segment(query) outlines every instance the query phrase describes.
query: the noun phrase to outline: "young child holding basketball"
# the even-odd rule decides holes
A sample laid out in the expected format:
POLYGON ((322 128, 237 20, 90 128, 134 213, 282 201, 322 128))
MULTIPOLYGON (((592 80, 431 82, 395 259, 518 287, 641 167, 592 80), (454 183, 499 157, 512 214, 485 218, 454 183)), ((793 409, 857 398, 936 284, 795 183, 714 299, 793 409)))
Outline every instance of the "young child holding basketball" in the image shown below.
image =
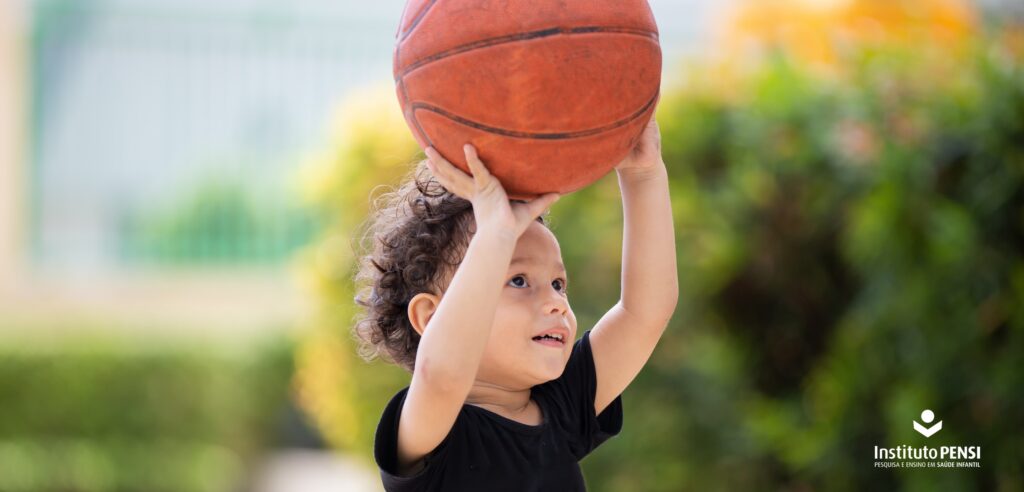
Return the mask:
POLYGON ((577 326, 567 292, 569 283, 555 235, 547 227, 544 212, 559 196, 550 193, 530 201, 511 201, 469 143, 463 148, 473 176, 463 173, 430 147, 425 160, 377 213, 373 225, 374 246, 356 278, 367 283, 355 299, 365 310, 355 327, 365 357, 380 356, 412 372, 411 383, 388 402, 376 429, 374 455, 386 490, 503 491, 557 491, 586 490, 578 462, 607 439, 620 433, 623 416, 621 394, 648 360, 675 310, 678 292, 673 225, 667 174, 661 155, 659 127, 652 116, 635 148, 616 168, 624 208, 624 236, 620 301, 576 341, 577 326))

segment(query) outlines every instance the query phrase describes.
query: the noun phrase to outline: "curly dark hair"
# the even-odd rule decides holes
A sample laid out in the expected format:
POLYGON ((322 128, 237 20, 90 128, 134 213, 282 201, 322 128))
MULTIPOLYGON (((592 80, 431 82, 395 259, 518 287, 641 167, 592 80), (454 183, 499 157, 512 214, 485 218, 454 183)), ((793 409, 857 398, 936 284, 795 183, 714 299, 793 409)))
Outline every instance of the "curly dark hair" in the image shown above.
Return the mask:
MULTIPOLYGON (((415 330, 408 316, 409 301, 417 294, 427 292, 439 295, 444 292, 462 259, 475 230, 475 220, 471 202, 450 192, 439 183, 429 170, 426 159, 419 161, 396 189, 382 194, 372 201, 371 217, 364 223, 366 230, 360 236, 360 250, 356 255, 359 260, 358 269, 354 276, 357 291, 354 302, 366 309, 356 315, 352 331, 357 341, 359 354, 367 363, 378 357, 413 373, 420 336, 415 330), (373 245, 364 245, 367 238, 372 238, 373 245)), ((546 216, 542 214, 536 220, 548 228, 546 216)))

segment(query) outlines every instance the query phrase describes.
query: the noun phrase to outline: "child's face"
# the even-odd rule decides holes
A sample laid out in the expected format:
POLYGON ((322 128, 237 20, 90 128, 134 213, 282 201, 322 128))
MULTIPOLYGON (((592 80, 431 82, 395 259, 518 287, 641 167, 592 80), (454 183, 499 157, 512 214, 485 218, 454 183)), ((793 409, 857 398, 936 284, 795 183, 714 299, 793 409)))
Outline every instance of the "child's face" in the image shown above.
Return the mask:
POLYGON ((565 293, 567 276, 562 264, 559 245, 554 235, 546 226, 534 221, 518 239, 499 300, 492 329, 477 375, 478 380, 519 389, 532 387, 560 376, 568 360, 576 333, 576 320, 565 293), (532 340, 535 335, 555 327, 561 327, 568 331, 561 347, 554 347, 532 340))

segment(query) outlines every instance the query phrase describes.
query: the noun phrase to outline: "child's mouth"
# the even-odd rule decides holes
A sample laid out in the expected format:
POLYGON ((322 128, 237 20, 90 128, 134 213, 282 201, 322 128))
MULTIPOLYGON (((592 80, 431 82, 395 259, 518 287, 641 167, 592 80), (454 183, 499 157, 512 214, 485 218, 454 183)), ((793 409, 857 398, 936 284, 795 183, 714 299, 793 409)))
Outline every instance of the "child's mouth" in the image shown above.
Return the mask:
POLYGON ((536 342, 540 344, 552 347, 561 348, 564 346, 564 341, 561 341, 549 336, 545 336, 535 337, 532 339, 536 342))

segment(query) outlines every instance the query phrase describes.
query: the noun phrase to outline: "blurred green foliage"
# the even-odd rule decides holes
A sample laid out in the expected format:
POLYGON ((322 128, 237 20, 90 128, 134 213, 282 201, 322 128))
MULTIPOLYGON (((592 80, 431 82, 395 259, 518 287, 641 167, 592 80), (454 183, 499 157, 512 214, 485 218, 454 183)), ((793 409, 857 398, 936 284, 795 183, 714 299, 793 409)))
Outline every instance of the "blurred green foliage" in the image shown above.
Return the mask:
POLYGON ((183 196, 171 203, 122 217, 118 238, 119 258, 129 263, 171 264, 279 263, 309 241, 320 226, 310 211, 270 190, 262 190, 233 176, 212 175, 203 179, 183 196))
POLYGON ((1021 422, 1023 415, 1024 347, 1024 57, 1004 46, 984 41, 968 57, 944 66, 916 53, 890 47, 863 51, 851 64, 848 75, 838 81, 819 79, 780 53, 750 75, 736 97, 722 97, 710 80, 666 97, 659 112, 675 210, 682 298, 675 320, 646 369, 626 392, 627 421, 620 441, 598 452, 585 466, 595 490, 918 490, 1020 490, 1024 485, 1021 422), (873 448, 903 445, 982 445, 982 470, 874 469, 873 448), (942 432, 926 441, 910 426, 924 408, 933 410, 946 424, 942 432))
POLYGON ((373 432, 384 403, 400 388, 408 383, 408 374, 401 369, 378 362, 366 364, 358 356, 348 330, 354 310, 352 277, 354 262, 353 252, 362 241, 371 201, 385 192, 410 170, 409 163, 424 157, 406 126, 392 88, 388 86, 372 86, 352 93, 337 109, 330 132, 330 145, 311 154, 302 170, 301 181, 306 204, 316 210, 325 225, 319 232, 316 241, 300 252, 297 263, 307 288, 319 296, 322 305, 298 351, 296 381, 300 404, 315 422, 326 440, 334 447, 356 451, 351 454, 371 469, 375 466, 372 459, 373 432))
POLYGON ((54 491, 142 491, 195 492, 236 490, 247 478, 251 464, 273 440, 288 396, 294 346, 291 340, 273 339, 235 349, 216 348, 192 342, 145 346, 122 337, 66 336, 58 342, 32 341, 0 348, 0 490, 5 492, 54 491))
MULTIPOLYGON (((675 318, 647 366, 624 394, 624 430, 581 463, 592 491, 771 490, 1024 490, 1024 395, 1024 135, 1024 48, 986 36, 960 56, 921 47, 872 46, 847 58, 840 77, 824 77, 779 52, 726 86, 694 65, 690 83, 663 95, 657 112, 673 201, 681 297, 675 318), (902 446, 982 445, 980 470, 874 469, 873 448, 902 446), (925 441, 910 424, 929 408, 946 424, 943 431, 925 441)), ((409 163, 380 152, 353 152, 354 148, 409 149, 413 143, 387 92, 378 106, 346 112, 375 119, 365 132, 340 137, 324 164, 316 198, 335 223, 307 256, 309 274, 323 295, 324 314, 300 364, 306 405, 336 446, 357 450, 371 467, 372 436, 384 403, 409 380, 401 369, 358 361, 348 332, 354 308, 349 280, 354 264, 343 237, 359 237, 358 218, 366 213, 366 189, 351 182, 393 183, 409 163)), ((582 334, 618 299, 622 216, 614 172, 552 206, 552 224, 570 275, 585 276, 571 296, 582 334)))

